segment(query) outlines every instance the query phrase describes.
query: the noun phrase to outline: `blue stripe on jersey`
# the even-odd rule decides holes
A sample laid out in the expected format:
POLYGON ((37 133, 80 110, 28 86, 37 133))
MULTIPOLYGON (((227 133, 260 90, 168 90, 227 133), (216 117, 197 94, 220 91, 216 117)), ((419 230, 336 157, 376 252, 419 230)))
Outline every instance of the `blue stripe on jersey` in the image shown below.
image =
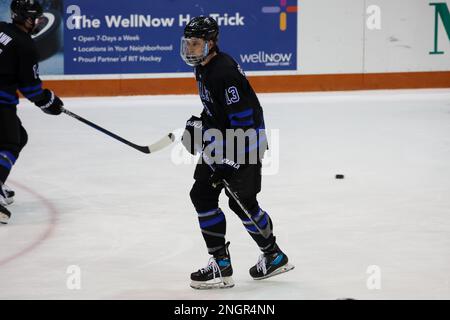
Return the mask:
POLYGON ((19 103, 19 100, 17 99, 13 101, 7 101, 0 98, 0 104, 16 105, 19 103))
POLYGON ((17 97, 9 93, 4 91, 0 91, 0 103, 9 104, 18 104, 19 101, 17 97))
POLYGON ((250 126, 254 125, 254 123, 253 119, 247 120, 234 120, 232 118, 230 124, 233 126, 237 127, 244 126, 250 126))
POLYGON ((228 114, 228 117, 231 121, 234 118, 243 118, 248 117, 252 115, 253 115, 253 109, 248 109, 241 112, 228 114))
POLYGON ((31 93, 37 90, 42 90, 42 83, 39 84, 34 86, 32 86, 20 88, 19 89, 21 92, 25 94, 26 93, 31 93))
POLYGON ((6 98, 12 100, 16 99, 18 98, 14 95, 12 95, 9 93, 4 91, 0 91, 0 97, 6 98))
POLYGON ((30 94, 23 93, 26 98, 30 99, 43 93, 43 90, 42 89, 34 93, 30 94))

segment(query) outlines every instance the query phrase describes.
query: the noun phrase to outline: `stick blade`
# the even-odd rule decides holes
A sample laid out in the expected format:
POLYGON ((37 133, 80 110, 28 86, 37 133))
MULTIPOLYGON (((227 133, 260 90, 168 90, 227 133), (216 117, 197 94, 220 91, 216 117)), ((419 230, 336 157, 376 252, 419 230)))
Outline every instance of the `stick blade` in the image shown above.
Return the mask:
POLYGON ((173 133, 169 133, 169 134, 165 136, 161 139, 154 143, 148 146, 149 152, 150 153, 152 153, 160 150, 168 146, 174 142, 175 140, 175 136, 173 133))

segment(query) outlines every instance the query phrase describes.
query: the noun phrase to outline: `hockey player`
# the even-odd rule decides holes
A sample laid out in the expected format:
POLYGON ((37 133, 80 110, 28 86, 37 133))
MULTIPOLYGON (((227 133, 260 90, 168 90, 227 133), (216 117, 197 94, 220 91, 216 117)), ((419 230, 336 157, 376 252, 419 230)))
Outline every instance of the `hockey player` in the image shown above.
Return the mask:
POLYGON ((47 114, 56 115, 61 113, 62 102, 51 90, 43 89, 38 70, 38 54, 34 43, 31 37, 43 13, 42 6, 35 0, 13 0, 10 7, 11 11, 12 23, 0 22, 0 223, 7 223, 11 214, 5 207, 13 202, 14 192, 5 186, 7 178, 21 151, 27 142, 28 136, 17 115, 18 90, 27 98, 47 114))
POLYGON ((241 68, 229 55, 218 50, 218 41, 219 29, 216 21, 209 17, 195 17, 186 25, 181 42, 181 56, 188 65, 193 66, 201 100, 204 107, 200 118, 193 116, 187 121, 182 143, 193 155, 200 151, 202 155, 194 173, 195 182, 190 192, 192 202, 197 212, 201 231, 211 258, 207 266, 191 274, 191 287, 197 289, 234 287, 232 277, 233 271, 230 258, 229 243, 225 241, 226 223, 224 214, 218 205, 219 196, 224 187, 224 180, 229 183, 232 190, 237 192, 239 204, 226 189, 230 208, 239 216, 243 224, 262 252, 256 265, 248 270, 254 279, 264 279, 290 270, 294 267, 288 263, 288 257, 279 249, 272 231, 273 227, 271 217, 258 205, 257 196, 261 189, 261 156, 267 148, 264 132, 264 124, 263 111, 256 95, 241 68), (248 138, 243 146, 230 143, 229 131, 244 134, 248 138), (220 139, 207 137, 211 129, 222 134, 220 139), (257 160, 251 163, 252 155, 256 149, 257 160), (241 205, 251 214, 253 221, 246 214, 241 205), (199 133, 202 138, 199 142, 195 137, 199 133))

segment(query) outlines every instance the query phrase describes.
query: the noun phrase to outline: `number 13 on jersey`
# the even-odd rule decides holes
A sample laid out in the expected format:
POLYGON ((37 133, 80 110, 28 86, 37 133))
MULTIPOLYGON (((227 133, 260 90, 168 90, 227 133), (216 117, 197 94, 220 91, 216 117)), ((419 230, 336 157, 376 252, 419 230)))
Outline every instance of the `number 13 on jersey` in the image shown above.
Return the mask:
POLYGON ((232 86, 225 90, 225 96, 227 105, 230 105, 239 102, 240 100, 239 94, 237 88, 234 86, 232 86))

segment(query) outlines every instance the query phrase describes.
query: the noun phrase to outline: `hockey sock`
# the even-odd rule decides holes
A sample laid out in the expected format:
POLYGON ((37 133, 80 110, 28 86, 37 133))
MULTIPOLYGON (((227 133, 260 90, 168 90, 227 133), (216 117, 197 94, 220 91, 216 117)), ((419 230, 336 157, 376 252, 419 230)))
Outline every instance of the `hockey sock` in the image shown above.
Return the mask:
POLYGON ((246 217, 241 219, 247 231, 254 240, 258 245, 262 252, 269 252, 273 247, 275 243, 275 238, 272 231, 273 227, 272 221, 268 214, 259 207, 257 209, 250 212, 254 221, 256 221, 259 229, 263 230, 269 227, 270 231, 270 235, 267 239, 261 235, 260 231, 256 227, 250 219, 246 217))
POLYGON ((266 252, 270 251, 273 247, 275 243, 275 238, 272 231, 273 227, 272 221, 269 215, 263 210, 259 206, 255 198, 249 200, 249 199, 243 201, 244 204, 253 218, 253 220, 257 222, 258 228, 256 227, 253 221, 249 219, 249 218, 237 203, 232 199, 230 199, 229 204, 230 208, 239 216, 243 224, 247 231, 257 244, 262 252, 266 252), (263 230, 269 228, 270 232, 270 236, 266 239, 257 228, 263 230))
POLYGON ((197 212, 200 226, 202 234, 207 246, 209 254, 213 254, 218 250, 224 247, 225 243, 226 223, 225 215, 220 208, 216 208, 207 211, 197 212))
POLYGON ((16 161, 16 158, 11 152, 2 150, 1 152, 0 150, 0 181, 1 183, 5 183, 5 182, 8 177, 11 170, 13 166, 16 161))

